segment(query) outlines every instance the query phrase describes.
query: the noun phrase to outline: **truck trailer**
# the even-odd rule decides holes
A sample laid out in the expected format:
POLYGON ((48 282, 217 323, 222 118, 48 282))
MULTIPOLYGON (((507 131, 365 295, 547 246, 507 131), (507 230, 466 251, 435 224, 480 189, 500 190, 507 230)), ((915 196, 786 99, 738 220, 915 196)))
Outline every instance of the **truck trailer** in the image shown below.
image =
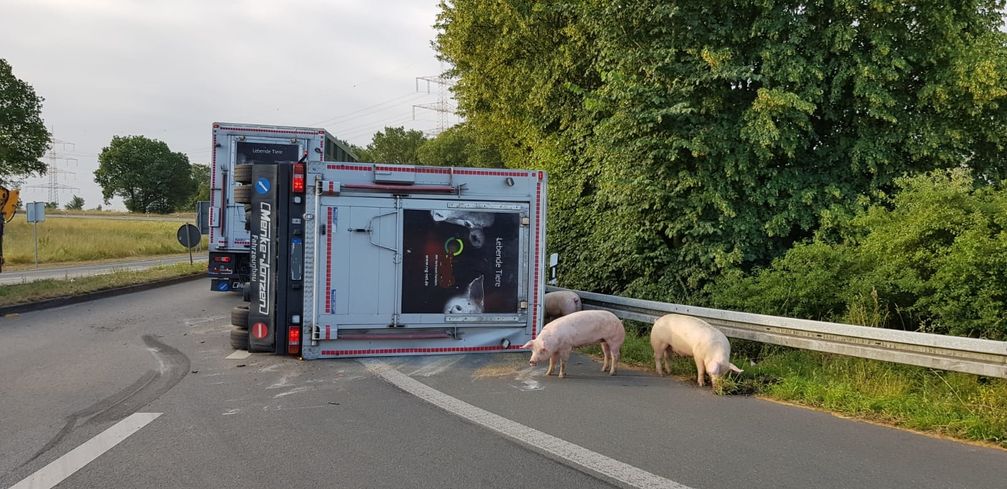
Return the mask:
POLYGON ((254 165, 303 160, 353 162, 357 159, 346 146, 323 129, 313 128, 218 122, 212 125, 212 154, 210 184, 210 202, 208 214, 209 234, 209 251, 208 274, 211 279, 211 290, 223 292, 242 289, 249 280, 249 232, 245 207, 252 189, 248 185, 249 169, 254 165))
POLYGON ((231 344, 254 351, 293 355, 305 359, 502 351, 515 350, 537 335, 543 318, 546 173, 532 170, 436 167, 329 161, 252 164, 250 179, 250 301, 246 309, 236 308, 232 316, 231 344))

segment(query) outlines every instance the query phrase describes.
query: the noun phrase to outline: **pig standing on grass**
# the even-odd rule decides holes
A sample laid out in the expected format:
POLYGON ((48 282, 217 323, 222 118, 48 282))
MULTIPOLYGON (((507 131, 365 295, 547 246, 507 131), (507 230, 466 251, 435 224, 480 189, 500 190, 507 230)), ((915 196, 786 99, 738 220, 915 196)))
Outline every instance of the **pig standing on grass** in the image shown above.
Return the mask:
POLYGON ((569 291, 557 291, 544 294, 545 322, 548 323, 556 319, 582 310, 582 305, 580 297, 576 293, 569 291))
POLYGON ((552 374, 557 358, 559 359, 559 378, 566 377, 566 364, 573 348, 594 344, 600 342, 604 357, 602 371, 609 370, 609 375, 614 375, 620 355, 620 350, 625 338, 625 330, 621 321, 612 312, 596 310, 574 312, 553 321, 546 325, 538 337, 522 346, 533 351, 529 364, 534 367, 540 361, 549 360, 549 366, 546 375, 552 374))
POLYGON ((701 319, 683 315, 669 314, 660 318, 655 322, 651 331, 650 339, 654 354, 657 373, 663 376, 662 359, 667 371, 668 350, 677 355, 693 357, 698 371, 697 381, 700 386, 704 386, 704 373, 709 374, 715 387, 719 384, 721 378, 730 371, 739 373, 743 371, 730 362, 730 345, 725 335, 720 331, 701 319))

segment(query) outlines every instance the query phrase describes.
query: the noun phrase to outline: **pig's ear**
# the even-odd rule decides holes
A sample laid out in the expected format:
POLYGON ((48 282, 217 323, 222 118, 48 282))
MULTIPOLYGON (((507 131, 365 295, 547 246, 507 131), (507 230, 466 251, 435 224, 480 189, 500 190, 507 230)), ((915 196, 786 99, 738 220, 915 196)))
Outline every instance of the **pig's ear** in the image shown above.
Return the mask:
POLYGON ((521 347, 523 349, 531 349, 533 344, 534 340, 530 340, 521 347))

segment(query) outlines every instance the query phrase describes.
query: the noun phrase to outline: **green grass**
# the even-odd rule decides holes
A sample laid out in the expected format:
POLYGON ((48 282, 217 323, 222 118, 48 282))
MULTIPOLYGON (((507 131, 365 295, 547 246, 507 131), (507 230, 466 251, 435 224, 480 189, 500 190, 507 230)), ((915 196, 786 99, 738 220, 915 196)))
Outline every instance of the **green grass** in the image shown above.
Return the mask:
MULTIPOLYGON (((195 217, 194 212, 178 212, 167 214, 151 214, 133 213, 125 211, 88 209, 80 210, 50 209, 45 210, 46 215, 77 215, 100 216, 122 217, 131 218, 129 217, 146 218, 175 218, 180 221, 186 221, 191 222, 195 217)), ((18 216, 23 216, 25 211, 22 209, 18 211, 18 216)), ((21 220, 25 217, 19 217, 21 220)))
MULTIPOLYGON (((40 264, 76 262, 182 253, 186 251, 176 240, 176 232, 181 223, 165 221, 137 221, 117 219, 88 219, 52 218, 37 225, 39 260, 40 264)), ((34 263, 34 246, 32 226, 22 218, 16 218, 5 225, 4 244, 5 265, 15 267, 34 263)))
POLYGON ((28 303, 48 299, 78 295, 86 293, 151 282, 178 277, 187 276, 206 275, 206 263, 198 263, 191 265, 186 263, 157 267, 140 271, 120 271, 102 275, 61 280, 51 279, 0 287, 0 306, 28 303))
MULTIPOLYGON (((745 371, 724 382, 723 394, 749 394, 823 409, 872 421, 960 439, 984 442, 1007 448, 1007 380, 786 348, 732 340, 735 351, 733 362, 745 371)), ((640 334, 637 327, 627 321, 627 337, 622 349, 622 360, 629 365, 654 371, 653 355, 646 333, 640 334)), ((695 366, 691 358, 673 357, 671 374, 695 382, 695 366)), ((583 351, 600 356, 600 349, 591 346, 583 351)))

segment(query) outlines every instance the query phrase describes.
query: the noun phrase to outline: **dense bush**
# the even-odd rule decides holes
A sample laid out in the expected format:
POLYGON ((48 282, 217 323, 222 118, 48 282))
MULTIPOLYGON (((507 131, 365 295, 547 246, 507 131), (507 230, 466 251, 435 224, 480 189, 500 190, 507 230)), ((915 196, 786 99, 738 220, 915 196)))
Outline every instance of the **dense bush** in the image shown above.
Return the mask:
POLYGON ((549 250, 561 254, 560 282, 570 287, 663 300, 698 302, 696 292, 729 269, 765 266, 820 230, 824 209, 845 214, 861 199, 892 190, 895 177, 964 165, 998 181, 1006 177, 1007 91, 1007 33, 1001 32, 1003 0, 969 0, 950 8, 943 2, 850 1, 670 2, 660 0, 559 2, 455 0, 441 3, 436 48, 459 81, 452 87, 460 110, 476 137, 494 144, 507 166, 543 168, 549 172, 549 250))
POLYGON ((898 192, 882 203, 868 207, 836 226, 838 238, 821 235, 809 243, 797 245, 770 266, 748 274, 736 271, 722 276, 709 290, 715 306, 772 314, 842 321, 1002 340, 1007 339, 1007 193, 1002 185, 989 185, 962 169, 934 172, 898 181, 898 192))

